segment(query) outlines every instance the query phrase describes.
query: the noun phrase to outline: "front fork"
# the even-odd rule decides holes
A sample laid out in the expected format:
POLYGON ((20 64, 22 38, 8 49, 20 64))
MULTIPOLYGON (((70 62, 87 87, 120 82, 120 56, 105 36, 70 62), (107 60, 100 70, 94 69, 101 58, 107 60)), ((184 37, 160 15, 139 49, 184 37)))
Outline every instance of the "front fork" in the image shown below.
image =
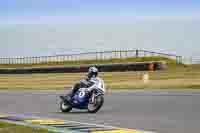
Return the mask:
POLYGON ((93 92, 92 97, 92 103, 95 103, 95 94, 93 92))
POLYGON ((93 104, 96 102, 95 98, 95 94, 96 93, 92 92, 90 100, 90 103, 93 104))

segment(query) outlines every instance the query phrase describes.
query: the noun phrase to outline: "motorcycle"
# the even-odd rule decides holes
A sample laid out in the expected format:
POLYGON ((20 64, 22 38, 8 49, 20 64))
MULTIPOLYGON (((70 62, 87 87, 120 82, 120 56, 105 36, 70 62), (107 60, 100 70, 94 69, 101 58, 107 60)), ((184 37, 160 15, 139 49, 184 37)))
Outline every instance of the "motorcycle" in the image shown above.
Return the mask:
POLYGON ((98 112, 101 107, 103 106, 104 102, 104 92, 100 89, 93 89, 92 91, 88 91, 87 88, 80 88, 74 95, 72 98, 69 98, 69 96, 60 96, 61 100, 60 104, 60 108, 61 112, 70 112, 73 108, 83 110, 88 110, 89 113, 94 113, 98 112))

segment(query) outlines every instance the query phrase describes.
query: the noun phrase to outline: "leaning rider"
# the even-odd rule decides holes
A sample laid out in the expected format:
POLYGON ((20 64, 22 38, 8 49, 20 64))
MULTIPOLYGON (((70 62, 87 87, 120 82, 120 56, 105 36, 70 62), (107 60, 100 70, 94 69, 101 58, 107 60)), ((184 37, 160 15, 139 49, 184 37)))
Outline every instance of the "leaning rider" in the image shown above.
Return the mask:
POLYGON ((86 78, 77 83, 73 86, 72 91, 70 94, 70 98, 72 98, 77 91, 81 88, 87 88, 88 91, 92 91, 94 89, 98 89, 102 90, 103 93, 105 93, 105 89, 104 82, 101 78, 98 77, 98 69, 95 67, 90 67, 88 71, 88 75, 87 73, 86 78))

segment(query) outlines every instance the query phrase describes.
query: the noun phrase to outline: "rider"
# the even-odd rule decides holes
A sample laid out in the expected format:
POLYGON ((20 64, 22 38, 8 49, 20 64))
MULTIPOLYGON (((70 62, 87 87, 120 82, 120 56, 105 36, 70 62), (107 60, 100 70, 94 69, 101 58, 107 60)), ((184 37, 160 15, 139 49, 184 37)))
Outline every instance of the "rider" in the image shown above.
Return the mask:
POLYGON ((100 78, 98 76, 98 69, 95 67, 90 67, 88 71, 88 75, 87 73, 86 78, 75 84, 73 88, 72 89, 72 93, 71 91, 70 97, 72 98, 77 91, 81 88, 87 88, 88 91, 91 91, 96 88, 97 89, 99 89, 103 91, 104 94, 105 92, 105 88, 104 81, 100 78))

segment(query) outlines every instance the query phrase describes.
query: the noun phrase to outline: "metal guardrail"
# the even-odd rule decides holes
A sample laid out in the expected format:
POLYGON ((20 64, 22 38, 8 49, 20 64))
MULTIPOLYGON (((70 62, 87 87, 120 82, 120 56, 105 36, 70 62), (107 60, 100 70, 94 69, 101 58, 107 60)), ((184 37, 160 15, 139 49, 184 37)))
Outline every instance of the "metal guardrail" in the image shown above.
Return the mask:
POLYGON ((96 52, 92 52, 76 54, 64 55, 47 56, 29 57, 11 58, 0 58, 0 64, 35 64, 57 62, 73 61, 75 62, 83 60, 98 60, 115 59, 119 59, 135 57, 140 57, 157 56, 164 57, 174 59, 176 60, 178 64, 182 63, 182 56, 179 56, 171 54, 160 53, 151 51, 141 50, 124 50, 122 51, 112 51, 96 52))

